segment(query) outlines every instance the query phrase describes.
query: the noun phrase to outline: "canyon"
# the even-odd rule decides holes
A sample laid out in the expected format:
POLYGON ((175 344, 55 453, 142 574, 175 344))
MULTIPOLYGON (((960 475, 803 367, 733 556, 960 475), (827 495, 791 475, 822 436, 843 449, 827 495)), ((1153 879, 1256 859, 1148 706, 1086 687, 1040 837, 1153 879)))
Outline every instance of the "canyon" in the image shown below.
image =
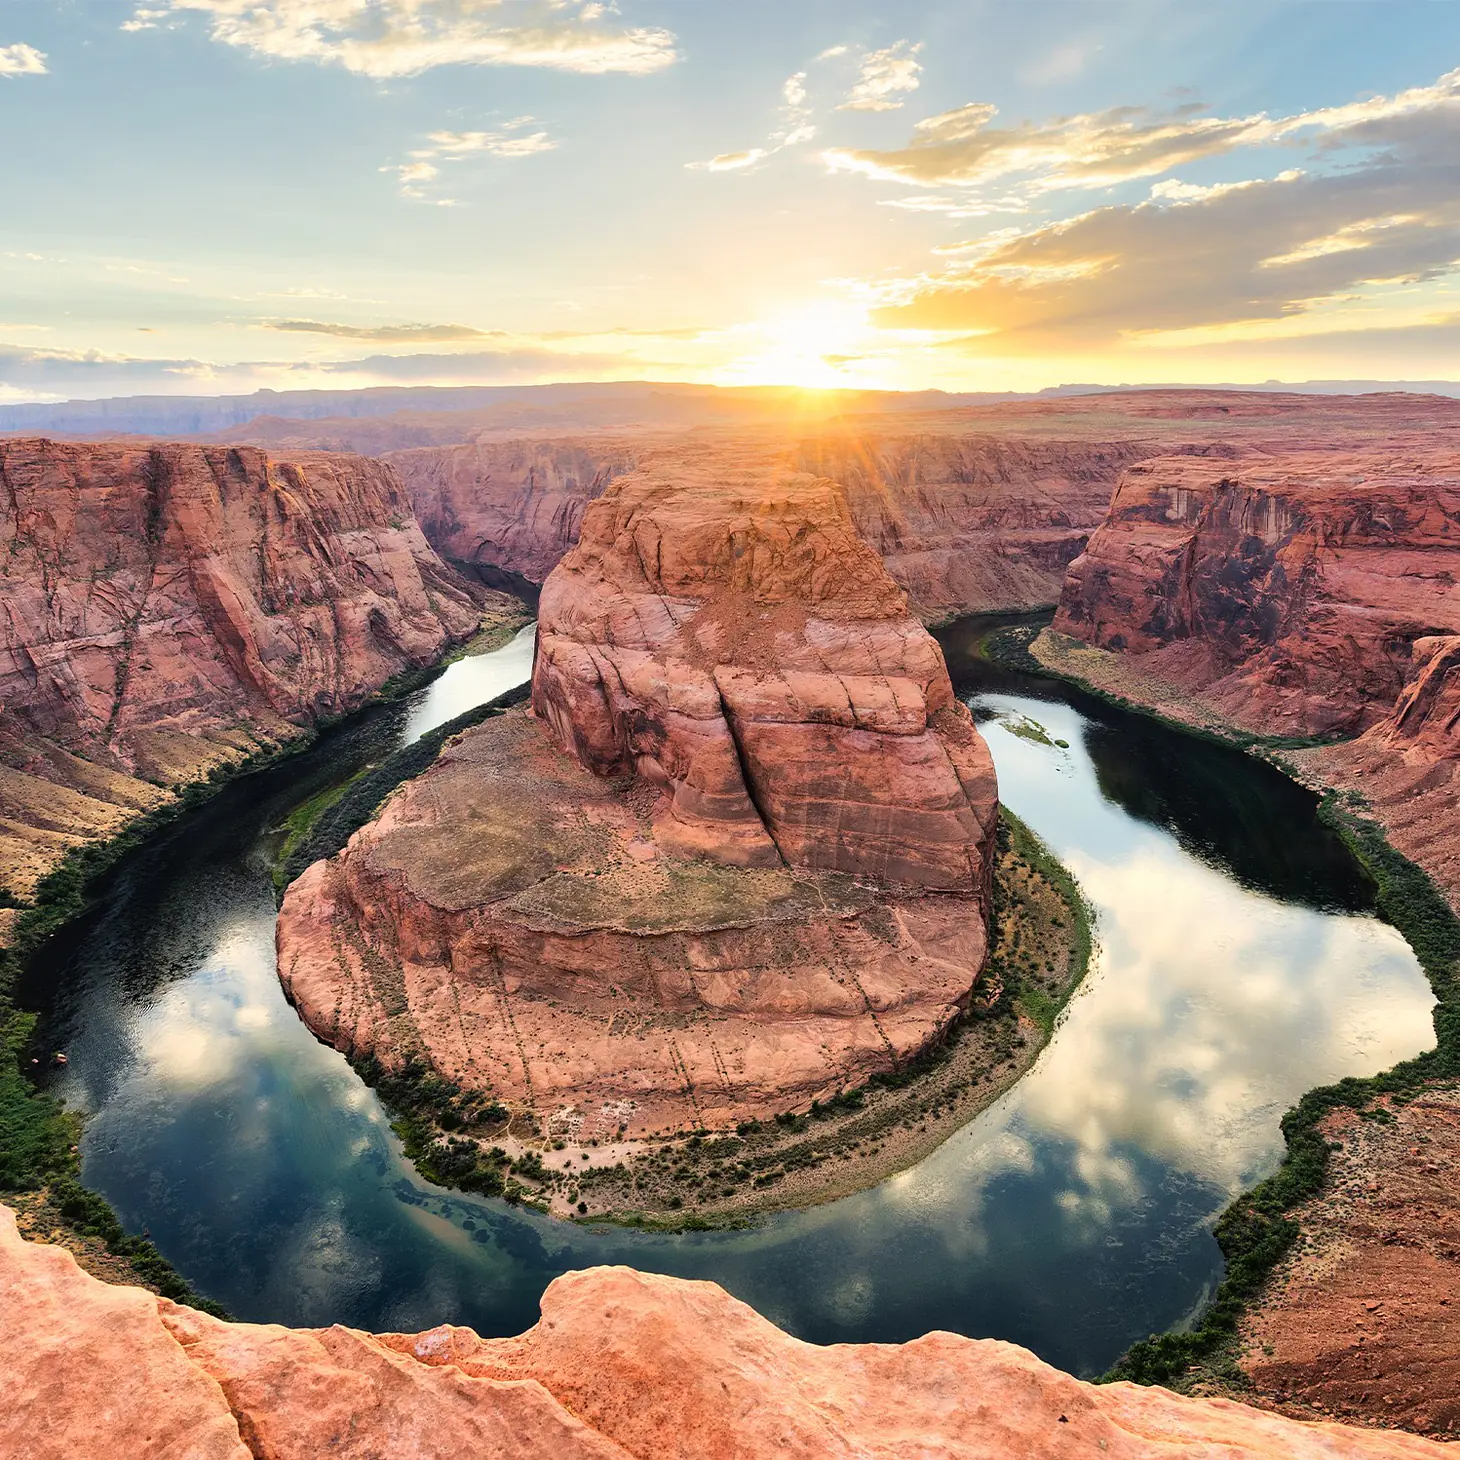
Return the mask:
POLYGON ((318 863, 287 889, 277 928, 280 976, 308 1025, 338 1047, 396 1071, 423 1060, 451 1082, 581 1145, 767 1120, 894 1070, 936 1041, 970 1006, 985 961, 997 795, 991 757, 949 682, 940 652, 855 526, 836 484, 749 456, 732 465, 721 450, 689 448, 618 478, 586 509, 580 542, 551 574, 542 594, 532 712, 514 710, 460 737, 331 862, 318 863))
MULTIPOLYGON (((114 834, 194 781, 292 742, 496 619, 522 621, 492 586, 542 585, 533 700, 458 737, 332 859, 287 889, 277 929, 280 977, 309 1028, 371 1071, 445 1082, 459 1112, 517 1153, 552 1140, 611 1164, 645 1143, 800 1113, 908 1065, 998 995, 986 972, 997 798, 991 762, 923 625, 973 610, 1060 607, 1035 656, 1109 694, 1250 744, 1367 815, 1460 906, 1460 403, 1404 396, 1348 400, 1243 392, 1158 391, 890 414, 645 427, 556 415, 548 438, 500 420, 462 441, 460 421, 248 424, 238 430, 272 446, 0 440, 9 552, 0 643, 0 877, 18 902, 72 849, 114 834), (365 444, 380 460, 323 448, 365 444)), ((688 1413, 634 1385, 627 1358, 590 1394, 572 1370, 605 1353, 601 1308, 687 1347, 727 1333, 726 1375, 761 1354, 763 1376, 719 1429, 701 1395, 706 1453, 868 1453, 941 1440, 946 1406, 905 1421, 850 1396, 803 1402, 807 1385, 839 1383, 851 1358, 825 1363, 720 1293, 621 1272, 577 1274, 550 1289, 537 1338, 491 1341, 458 1329, 411 1337, 229 1329, 141 1294, 132 1304, 193 1420, 218 1455, 272 1433, 270 1454, 308 1453, 343 1409, 313 1413, 290 1386, 297 1365, 392 1437, 437 1427, 459 1447, 520 1427, 527 1453, 650 1454, 688 1413), (583 1344, 537 1366, 546 1330, 578 1332, 583 1344), (493 1407, 526 1379, 542 1386, 509 1423, 493 1407), (782 1410, 780 1373, 806 1364, 782 1410)), ((1251 1313, 1244 1363, 1264 1404, 1445 1432, 1454 1213, 1409 1168, 1415 1152, 1453 1166, 1453 1099, 1442 1089, 1377 1123, 1332 1130, 1351 1146, 1304 1225, 1325 1234, 1330 1262, 1291 1267, 1251 1313), (1410 1386, 1382 1388, 1333 1330, 1384 1309, 1364 1333, 1410 1386), (1393 1295, 1423 1280, 1430 1296, 1400 1312, 1393 1295)), ((1017 1441, 1085 1415, 1115 1453, 1155 1454, 1171 1437, 1256 1454, 1424 1454, 1433 1447, 1113 1387, 1089 1391, 1013 1349, 938 1336, 854 1360, 921 1395, 932 1351, 960 1389, 1008 1393, 1017 1441)), ((55 1269, 82 1318, 37 1320, 80 1354, 114 1321, 55 1269)), ((991 1404, 957 1423, 948 1453, 1006 1453, 991 1404)))
POLYGON ((428 545, 392 472, 371 459, 320 453, 276 461, 255 448, 74 444, 22 438, 0 442, 6 569, 0 592, 0 874, 12 897, 27 897, 68 850, 116 833, 137 815, 170 803, 184 785, 298 738, 311 724, 358 708, 395 673, 428 666, 478 627, 488 606, 504 617, 518 611, 447 569, 428 545))
POLYGON ((1130 1460, 1185 1454, 1296 1460, 1422 1460, 1449 1452, 1430 1440, 1327 1423, 1306 1424, 1225 1401, 1182 1398, 1158 1388, 1080 1383, 1012 1344, 933 1333, 905 1344, 820 1346, 797 1341, 716 1286, 601 1266, 560 1276, 544 1293, 540 1323, 517 1338, 483 1339, 469 1329, 446 1326, 415 1334, 371 1334, 339 1326, 314 1330, 222 1322, 134 1287, 108 1285, 83 1272, 62 1248, 21 1240, 11 1211, 0 1205, 0 1288, 6 1293, 7 1321, 0 1335, 0 1450, 38 1460, 251 1460, 309 1460, 326 1453, 351 1460, 402 1453, 445 1459, 469 1454, 583 1460, 758 1460, 762 1457, 962 1457, 971 1460, 1099 1454, 1130 1460))

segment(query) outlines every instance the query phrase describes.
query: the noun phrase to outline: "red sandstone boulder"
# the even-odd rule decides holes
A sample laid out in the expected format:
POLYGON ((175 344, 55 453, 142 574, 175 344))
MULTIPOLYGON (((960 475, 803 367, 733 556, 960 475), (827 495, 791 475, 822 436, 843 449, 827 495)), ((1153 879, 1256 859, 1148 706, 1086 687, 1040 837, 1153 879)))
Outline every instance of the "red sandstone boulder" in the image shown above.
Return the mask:
POLYGON ((735 470, 720 453, 684 453, 672 464, 656 462, 621 480, 587 512, 580 544, 554 572, 543 592, 533 702, 561 745, 598 774, 633 772, 663 792, 655 829, 665 847, 749 866, 789 866, 853 873, 918 887, 976 892, 984 888, 996 795, 991 758, 952 691, 940 652, 853 523, 843 493, 830 481, 794 473, 735 470))

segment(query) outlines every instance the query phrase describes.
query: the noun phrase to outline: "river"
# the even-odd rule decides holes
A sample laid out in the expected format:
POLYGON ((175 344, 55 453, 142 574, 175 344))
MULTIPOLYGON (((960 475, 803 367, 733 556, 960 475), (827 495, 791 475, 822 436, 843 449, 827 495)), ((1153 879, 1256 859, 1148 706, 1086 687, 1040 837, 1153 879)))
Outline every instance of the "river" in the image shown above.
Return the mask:
POLYGON ((275 979, 270 858, 289 809, 415 735, 527 678, 532 630, 497 652, 462 659, 407 703, 364 712, 279 767, 238 782, 120 865, 89 914, 46 948, 26 987, 68 1063, 51 1088, 87 1116, 82 1174, 201 1291, 243 1319, 409 1331, 454 1321, 496 1336, 530 1326, 544 1285, 564 1270, 607 1261, 717 1281, 792 1332, 814 1341, 900 1341, 934 1328, 1010 1339, 1079 1374, 1099 1373, 1134 1340, 1190 1319, 1221 1278, 1212 1222, 1231 1197, 1276 1166, 1281 1114, 1310 1086, 1374 1072, 1432 1045, 1431 994, 1411 949, 1374 914, 1367 878, 1316 817, 1313 798, 1260 762, 1100 704, 1055 683, 995 669, 973 651, 984 624, 969 620, 941 632, 954 680, 990 741, 1004 799, 1075 872, 1098 913, 1096 962, 1034 1068, 1018 1085, 916 1167, 862 1194, 735 1232, 671 1235, 565 1225, 492 1201, 434 1189, 410 1168, 373 1093, 299 1022, 275 979))

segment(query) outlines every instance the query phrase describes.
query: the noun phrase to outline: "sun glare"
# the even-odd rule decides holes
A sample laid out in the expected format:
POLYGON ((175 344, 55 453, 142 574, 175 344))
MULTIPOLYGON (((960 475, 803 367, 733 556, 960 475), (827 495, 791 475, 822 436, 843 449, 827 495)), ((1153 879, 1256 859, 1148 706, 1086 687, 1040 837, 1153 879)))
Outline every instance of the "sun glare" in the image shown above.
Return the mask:
POLYGON ((866 353, 872 332, 863 307, 839 301, 826 301, 779 315, 746 328, 755 343, 728 366, 721 376, 724 383, 793 386, 811 390, 865 387, 874 362, 866 353))

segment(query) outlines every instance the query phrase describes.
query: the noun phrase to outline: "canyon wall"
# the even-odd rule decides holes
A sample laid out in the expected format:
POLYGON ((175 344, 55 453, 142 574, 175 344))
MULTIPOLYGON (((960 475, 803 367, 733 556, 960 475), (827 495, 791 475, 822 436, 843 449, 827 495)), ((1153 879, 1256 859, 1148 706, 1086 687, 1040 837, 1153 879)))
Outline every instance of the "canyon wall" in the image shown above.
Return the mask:
POLYGON ((559 440, 515 440, 393 452, 386 457, 406 486, 418 521, 435 550, 449 561, 490 574, 497 569, 540 585, 577 539, 584 509, 616 477, 633 468, 644 447, 641 440, 578 438, 559 440))
POLYGON ((830 1097, 918 1054, 970 1007, 985 959, 996 792, 991 757, 950 685, 940 652, 854 526, 840 488, 753 453, 731 465, 719 449, 685 449, 617 480, 585 513, 582 538, 543 588, 533 699, 538 718, 513 711, 461 737, 334 860, 311 867, 285 894, 278 931, 281 978, 311 1028, 340 1048, 396 1069, 424 1059, 445 1076, 581 1143, 760 1120, 830 1097))
POLYGON ((302 725, 358 707, 394 672, 433 662, 451 642, 472 632, 482 613, 469 585, 440 562, 415 524, 405 493, 389 468, 369 459, 322 454, 275 462, 253 448, 67 444, 25 439, 0 442, 6 569, 0 590, 0 874, 21 894, 71 845, 115 830, 137 811, 161 804, 179 783, 297 734, 302 725))
POLYGON ((83 1273, 67 1251, 20 1240, 10 1210, 0 1206, 0 1289, 6 1296, 6 1322, 0 1330, 0 1452, 33 1460, 304 1460, 372 1460, 385 1454, 444 1460, 480 1455, 520 1460, 902 1460, 911 1455, 981 1460, 1099 1455, 1124 1460, 1203 1454, 1238 1460, 1440 1460, 1446 1448, 1410 1435, 1292 1421, 1227 1401, 1183 1399, 1162 1389, 1080 1383, 1012 1344, 933 1333, 904 1344, 819 1346, 792 1339, 714 1284, 641 1274, 626 1268, 596 1268, 561 1276, 543 1293, 541 1322, 517 1338, 483 1339, 469 1329, 444 1325, 423 1333, 374 1335, 340 1326, 314 1330, 222 1322, 134 1287, 110 1286, 83 1273))
POLYGON ((729 471, 749 452, 775 458, 785 470, 833 479, 843 487, 856 524, 925 620, 969 612, 1034 608, 1055 602, 1066 567, 1101 520, 1120 469, 1153 449, 1137 440, 1039 442, 944 430, 902 435, 881 431, 829 431, 796 439, 783 430, 734 435, 582 437, 550 441, 503 441, 395 452, 386 457, 404 479, 427 538, 447 560, 490 570, 503 569, 540 584, 576 540, 585 509, 613 479, 641 464, 676 460, 681 450, 721 455, 729 471))
POLYGON ((1250 456, 1230 462, 1167 456, 1131 466, 1120 479, 1108 517, 1067 576, 1055 629, 1130 658, 1141 669, 1182 687, 1240 727, 1267 735, 1356 734, 1386 719, 1417 667, 1416 644, 1460 631, 1460 466, 1453 451, 1374 449, 1250 456))
POLYGON ((801 440, 792 457, 797 468, 833 479, 843 485, 857 528, 882 555, 891 576, 905 589, 921 617, 931 620, 969 612, 1020 611, 1044 607, 1057 601, 1065 572, 1104 517, 1119 471, 1153 450, 1141 440, 1042 440, 944 431, 904 435, 868 432, 826 433, 801 440))

